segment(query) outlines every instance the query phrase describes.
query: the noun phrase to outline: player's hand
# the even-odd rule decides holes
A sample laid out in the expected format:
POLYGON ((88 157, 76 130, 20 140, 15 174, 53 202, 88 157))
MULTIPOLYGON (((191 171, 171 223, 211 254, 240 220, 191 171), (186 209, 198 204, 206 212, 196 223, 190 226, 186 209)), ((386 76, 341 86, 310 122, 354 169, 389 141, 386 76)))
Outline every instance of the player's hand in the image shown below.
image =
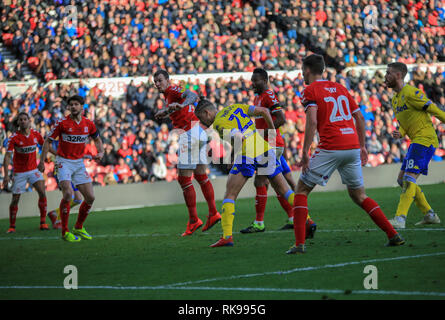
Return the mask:
POLYGON ((172 113, 184 107, 180 104, 178 103, 171 103, 168 107, 168 112, 171 113, 172 113))
POLYGON ((45 169, 44 162, 42 161, 40 161, 37 167, 39 171, 43 173, 45 169))
POLYGON ((400 132, 401 131, 395 130, 392 132, 392 136, 394 139, 398 139, 402 138, 402 136, 400 132))
POLYGON ((100 161, 104 155, 104 152, 99 152, 92 158, 96 161, 100 161))
POLYGON ((160 120, 166 117, 166 112, 167 111, 163 110, 155 114, 155 116, 154 116, 156 120, 160 120))
POLYGON ((3 180, 3 188, 4 190, 8 190, 9 180, 9 176, 5 176, 3 180))
POLYGON ((360 150, 360 157, 362 166, 366 165, 368 161, 368 153, 365 147, 362 147, 360 150))
POLYGON ((307 153, 303 153, 301 161, 296 164, 298 165, 296 166, 301 167, 303 173, 307 171, 309 166, 309 161, 310 159, 308 154, 307 153))

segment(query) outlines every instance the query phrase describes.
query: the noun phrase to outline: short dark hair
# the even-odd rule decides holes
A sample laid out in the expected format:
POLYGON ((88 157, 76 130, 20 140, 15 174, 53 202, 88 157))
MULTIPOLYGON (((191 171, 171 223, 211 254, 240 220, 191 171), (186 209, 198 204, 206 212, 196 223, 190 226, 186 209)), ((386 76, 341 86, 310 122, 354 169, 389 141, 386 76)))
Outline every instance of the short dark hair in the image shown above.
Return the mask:
POLYGON ((78 95, 74 95, 70 97, 69 97, 67 101, 68 105, 72 102, 70 101, 76 101, 80 103, 82 105, 84 104, 84 100, 83 97, 82 97, 78 95))
POLYGON ((387 65, 388 68, 392 68, 402 73, 402 77, 404 78, 408 72, 408 68, 407 68, 406 64, 405 64, 401 62, 394 62, 387 65))
POLYGON ((206 99, 205 98, 204 96, 200 96, 199 99, 199 101, 196 107, 195 108, 195 114, 198 113, 202 112, 203 110, 210 109, 216 109, 216 108, 212 102, 206 99))
POLYGON ((265 69, 261 68, 256 68, 253 70, 253 74, 258 74, 267 82, 269 78, 268 75, 267 71, 265 69))
POLYGON ((323 73, 325 69, 325 64, 323 56, 318 54, 313 54, 308 56, 303 59, 303 68, 307 67, 313 75, 314 74, 319 74, 319 75, 323 74, 323 73))
POLYGON ((162 75, 166 78, 164 79, 169 79, 169 75, 167 71, 162 69, 161 69, 159 70, 158 70, 154 73, 153 78, 158 77, 156 76, 162 75))

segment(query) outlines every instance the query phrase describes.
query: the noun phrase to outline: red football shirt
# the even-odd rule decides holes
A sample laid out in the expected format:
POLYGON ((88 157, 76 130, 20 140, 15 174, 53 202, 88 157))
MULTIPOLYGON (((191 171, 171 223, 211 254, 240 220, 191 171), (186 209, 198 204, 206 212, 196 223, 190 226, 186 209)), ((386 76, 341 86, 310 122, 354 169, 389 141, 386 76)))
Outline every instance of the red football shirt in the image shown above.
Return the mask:
MULTIPOLYGON (((169 116, 175 129, 182 129, 186 131, 190 130, 192 126, 192 122, 199 122, 199 120, 194 113, 194 105, 190 105, 176 111, 169 115, 169 116)), ((164 93, 164 95, 167 105, 169 105, 172 103, 178 103, 182 104, 185 99, 183 96, 185 89, 174 85, 170 85, 164 93)))
POLYGON ((76 160, 84 157, 85 153, 85 147, 88 142, 90 137, 94 138, 98 136, 98 132, 94 123, 90 120, 82 116, 81 121, 78 123, 71 118, 72 117, 63 118, 57 122, 50 133, 49 138, 53 140, 59 138, 59 143, 57 151, 58 155, 66 159, 76 160))
MULTIPOLYGON (((255 97, 254 102, 255 107, 263 107, 269 109, 273 121, 275 121, 274 113, 278 112, 282 109, 278 100, 275 94, 272 90, 268 89, 255 97)), ((269 128, 266 122, 263 117, 257 117, 255 120, 255 125, 257 129, 261 129, 265 130, 269 128)), ((276 133, 276 142, 275 147, 284 147, 285 143, 283 138, 280 132, 279 128, 277 128, 276 133)), ((264 131, 265 139, 269 142, 268 140, 267 131, 264 131)))
POLYGON ((43 145, 44 141, 40 133, 33 129, 31 129, 30 133, 27 137, 21 133, 17 131, 8 139, 7 150, 9 152, 13 152, 13 169, 15 173, 21 172, 25 172, 37 169, 37 160, 36 153, 38 144, 43 145))
POLYGON ((320 137, 319 148, 329 150, 344 150, 360 148, 358 137, 352 114, 361 111, 345 87, 335 82, 324 80, 317 80, 306 87, 302 94, 302 102, 306 110, 312 106, 317 107, 317 129, 320 137))

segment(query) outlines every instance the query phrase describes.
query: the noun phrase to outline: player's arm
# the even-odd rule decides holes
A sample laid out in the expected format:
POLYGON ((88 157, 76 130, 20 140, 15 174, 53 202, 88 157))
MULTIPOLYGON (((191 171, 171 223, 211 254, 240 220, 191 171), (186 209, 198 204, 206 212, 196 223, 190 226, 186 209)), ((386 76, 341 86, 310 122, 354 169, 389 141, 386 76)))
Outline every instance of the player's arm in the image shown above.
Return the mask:
POLYGON ((102 158, 104 154, 104 149, 102 141, 99 135, 97 137, 93 139, 93 140, 98 151, 98 152, 94 158, 96 161, 100 161, 102 158))
POLYGON ((184 99, 183 103, 171 103, 168 107, 168 112, 171 113, 195 103, 198 99, 198 95, 193 92, 189 90, 185 90, 180 97, 184 99))
POLYGON ((4 170, 3 189, 7 189, 9 182, 9 167, 11 160, 12 152, 8 151, 5 156, 4 159, 3 166, 4 170))
POLYGON ((249 116, 254 116, 256 117, 261 116, 266 122, 268 126, 268 130, 269 129, 275 130, 276 128, 272 119, 270 112, 267 108, 251 106, 249 106, 248 113, 249 116))
POLYGON ((357 111, 352 113, 352 115, 354 119, 360 146, 360 154, 362 165, 366 164, 368 160, 368 154, 366 149, 366 145, 365 120, 361 112, 357 111))
POLYGON ((284 113, 280 106, 277 107, 276 106, 272 112, 272 113, 275 117, 274 124, 275 128, 278 128, 285 124, 286 122, 285 114, 284 113))
POLYGON ((431 115, 439 119, 443 123, 445 123, 445 112, 440 109, 437 105, 428 98, 426 96, 423 92, 418 89, 414 92, 410 92, 407 96, 408 101, 411 106, 416 109, 425 111, 431 115))
POLYGON ((302 153, 302 158, 298 165, 298 166, 302 167, 302 171, 305 172, 309 165, 309 151, 315 136, 317 128, 317 104, 312 104, 306 108, 306 119, 305 132, 302 153))
POLYGON ((44 162, 50 149, 51 145, 52 142, 50 137, 47 137, 44 142, 42 148, 42 150, 40 156, 40 161, 38 165, 38 170, 42 172, 44 172, 45 168, 44 166, 44 162))
POLYGON ((99 161, 101 160, 104 154, 104 149, 102 141, 100 137, 99 132, 96 128, 94 124, 92 124, 92 129, 90 130, 94 132, 91 135, 90 133, 90 138, 93 139, 94 142, 98 152, 93 158, 94 160, 99 161))

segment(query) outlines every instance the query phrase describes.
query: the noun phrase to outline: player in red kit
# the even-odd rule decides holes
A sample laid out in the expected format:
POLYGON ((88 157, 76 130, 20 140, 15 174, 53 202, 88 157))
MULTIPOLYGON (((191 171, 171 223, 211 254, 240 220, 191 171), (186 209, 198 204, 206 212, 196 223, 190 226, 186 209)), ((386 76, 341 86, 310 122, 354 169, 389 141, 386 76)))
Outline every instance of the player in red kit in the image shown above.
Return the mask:
POLYGON ((53 140, 59 139, 59 143, 57 151, 56 164, 58 171, 58 178, 63 197, 60 204, 60 208, 62 228, 62 238, 69 242, 77 242, 83 239, 89 240, 93 238, 87 232, 83 224, 86 219, 95 199, 91 178, 86 170, 84 165, 85 147, 90 138, 94 140, 98 153, 92 158, 98 162, 102 157, 104 153, 102 142, 98 132, 94 123, 82 115, 84 102, 82 97, 78 96, 73 96, 68 99, 68 109, 71 114, 67 117, 62 119, 55 125, 44 143, 39 166, 39 170, 43 172, 44 168, 43 164, 51 144, 53 140), (77 220, 72 232, 69 232, 68 225, 68 221, 70 209, 70 205, 73 195, 73 191, 71 182, 78 188, 84 199, 80 206, 77 220))
POLYGON ((10 226, 7 233, 14 233, 16 229, 16 217, 18 210, 18 204, 22 193, 26 191, 27 182, 34 187, 38 193, 39 198, 38 203, 40 214, 40 230, 49 230, 46 220, 47 203, 44 179, 42 175, 37 169, 37 164, 36 151, 38 151, 38 145, 43 145, 43 139, 39 132, 31 128, 31 121, 29 116, 26 112, 22 112, 17 116, 16 123, 19 129, 9 137, 7 147, 7 153, 4 160, 4 171, 5 177, 3 182, 5 190, 8 186, 9 182, 9 167, 11 160, 11 156, 13 156, 13 171, 12 200, 9 207, 10 226))
POLYGON ((179 140, 178 165, 178 181, 182 189, 186 205, 188 209, 189 219, 186 229, 182 236, 190 235, 204 224, 197 214, 196 203, 196 193, 192 181, 192 175, 196 179, 199 184, 208 205, 209 212, 206 223, 201 231, 207 231, 219 221, 221 220, 221 216, 216 208, 214 197, 214 191, 213 186, 206 173, 207 165, 207 154, 206 152, 207 136, 194 113, 194 103, 198 99, 197 95, 190 91, 170 83, 169 74, 164 70, 158 70, 153 77, 154 83, 156 87, 164 96, 167 107, 159 112, 155 115, 156 119, 162 119, 169 116, 172 122, 174 128, 180 131, 179 140))
POLYGON ((306 116, 306 124, 302 159, 299 165, 303 169, 295 191, 294 206, 294 228, 296 243, 285 253, 292 254, 305 252, 305 224, 308 211, 307 197, 317 184, 323 186, 327 183, 332 173, 337 169, 341 177, 342 183, 346 185, 351 199, 364 210, 365 210, 376 225, 385 232, 389 240, 387 245, 392 246, 402 245, 406 242, 394 229, 377 203, 366 195, 363 181, 361 165, 366 164, 368 156, 365 144, 365 122, 359 108, 345 87, 337 83, 321 79, 325 66, 323 56, 313 54, 303 59, 303 75, 306 87, 302 95, 302 102, 305 108, 306 116), (309 150, 314 138, 316 131, 318 131, 320 139, 318 147, 309 159, 309 150))
MULTIPOLYGON (((254 69, 251 80, 255 95, 254 106, 266 108, 270 111, 276 130, 270 137, 268 131, 268 126, 264 118, 260 117, 255 117, 255 123, 256 129, 264 135, 264 139, 274 148, 282 170, 284 171, 283 166, 288 166, 283 156, 285 145, 284 139, 280 132, 280 128, 286 121, 285 116, 279 101, 273 90, 268 88, 268 81, 269 79, 267 71, 261 68, 254 69)), ((267 176, 255 174, 254 185, 256 189, 255 207, 256 213, 256 217, 252 224, 239 232, 246 234, 265 231, 264 216, 267 202, 268 182, 267 176)), ((293 229, 293 208, 286 199, 277 194, 278 201, 287 214, 289 220, 280 230, 293 229)), ((316 225, 308 215, 307 226, 307 236, 312 239, 316 229, 316 225)))

